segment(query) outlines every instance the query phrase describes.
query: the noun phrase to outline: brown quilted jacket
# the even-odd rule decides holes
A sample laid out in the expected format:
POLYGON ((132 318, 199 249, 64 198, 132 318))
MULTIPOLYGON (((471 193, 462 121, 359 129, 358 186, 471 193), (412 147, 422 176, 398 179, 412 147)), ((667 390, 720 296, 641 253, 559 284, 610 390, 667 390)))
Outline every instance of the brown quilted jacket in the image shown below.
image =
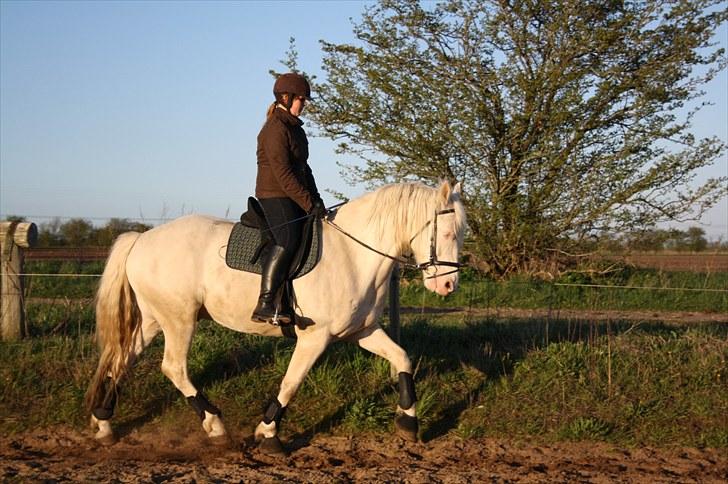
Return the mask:
POLYGON ((308 156, 308 142, 301 120, 282 109, 276 108, 266 122, 257 137, 257 162, 258 166, 255 195, 258 199, 285 197, 291 198, 304 210, 308 212, 316 200, 320 198, 312 172, 307 162, 308 156))

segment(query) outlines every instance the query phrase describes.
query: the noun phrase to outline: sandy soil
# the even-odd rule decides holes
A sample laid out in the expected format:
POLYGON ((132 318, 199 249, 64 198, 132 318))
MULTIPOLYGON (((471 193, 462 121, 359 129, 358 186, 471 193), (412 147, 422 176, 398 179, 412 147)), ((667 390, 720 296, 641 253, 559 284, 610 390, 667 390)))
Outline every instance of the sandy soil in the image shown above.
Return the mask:
POLYGON ((701 483, 724 482, 728 481, 728 456, 724 451, 709 449, 620 449, 606 444, 570 443, 542 446, 491 439, 463 440, 448 436, 423 443, 407 444, 394 438, 359 436, 351 438, 323 435, 286 442, 291 454, 284 458, 274 458, 261 454, 248 437, 237 436, 228 448, 212 447, 201 432, 190 435, 161 435, 157 432, 135 430, 111 447, 100 447, 87 435, 65 427, 0 437, 0 478, 4 482, 178 482, 182 483, 225 482, 427 482, 460 483, 489 482, 580 482, 701 483))

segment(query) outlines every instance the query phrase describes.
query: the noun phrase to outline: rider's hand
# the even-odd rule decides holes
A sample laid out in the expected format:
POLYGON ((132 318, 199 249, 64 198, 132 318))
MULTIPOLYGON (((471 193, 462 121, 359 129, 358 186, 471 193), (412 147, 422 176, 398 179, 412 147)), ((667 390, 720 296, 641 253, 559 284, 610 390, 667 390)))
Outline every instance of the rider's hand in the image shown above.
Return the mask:
POLYGON ((314 202, 314 204, 309 212, 309 214, 314 216, 316 218, 323 218, 327 215, 328 211, 324 205, 322 200, 319 199, 314 202))

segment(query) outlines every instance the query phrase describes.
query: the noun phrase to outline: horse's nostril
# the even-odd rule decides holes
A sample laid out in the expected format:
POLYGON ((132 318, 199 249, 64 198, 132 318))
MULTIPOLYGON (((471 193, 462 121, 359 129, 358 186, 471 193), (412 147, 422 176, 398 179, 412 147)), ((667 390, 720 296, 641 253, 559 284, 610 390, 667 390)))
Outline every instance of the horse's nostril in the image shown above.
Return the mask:
POLYGON ((445 288, 449 291, 452 291, 453 289, 453 285, 451 281, 447 281, 445 284, 445 288))

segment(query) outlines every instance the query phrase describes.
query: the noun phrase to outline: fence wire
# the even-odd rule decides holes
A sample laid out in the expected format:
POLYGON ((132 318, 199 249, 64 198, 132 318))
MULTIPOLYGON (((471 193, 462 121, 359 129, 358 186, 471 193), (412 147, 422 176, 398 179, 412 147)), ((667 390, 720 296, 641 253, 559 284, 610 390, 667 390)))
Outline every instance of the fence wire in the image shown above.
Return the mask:
MULTIPOLYGON (((612 289, 652 290, 680 291, 689 292, 707 292, 728 293, 728 289, 704 288, 676 287, 636 286, 631 285, 627 286, 600 284, 556 283, 558 282, 546 282, 543 284, 552 286, 565 287, 599 288, 612 289)), ((101 277, 103 274, 91 274, 69 273, 58 274, 50 273, 22 273, 18 274, 11 274, 16 276, 31 277, 70 278, 97 277, 101 277)), ((532 282, 520 281, 509 281, 505 284, 513 284, 532 285, 532 282)), ((477 283, 481 283, 492 282, 486 279, 470 281, 477 283)), ((402 278, 403 281, 411 281, 408 279, 402 278)), ((0 276, 8 275, 0 272, 0 276)))

